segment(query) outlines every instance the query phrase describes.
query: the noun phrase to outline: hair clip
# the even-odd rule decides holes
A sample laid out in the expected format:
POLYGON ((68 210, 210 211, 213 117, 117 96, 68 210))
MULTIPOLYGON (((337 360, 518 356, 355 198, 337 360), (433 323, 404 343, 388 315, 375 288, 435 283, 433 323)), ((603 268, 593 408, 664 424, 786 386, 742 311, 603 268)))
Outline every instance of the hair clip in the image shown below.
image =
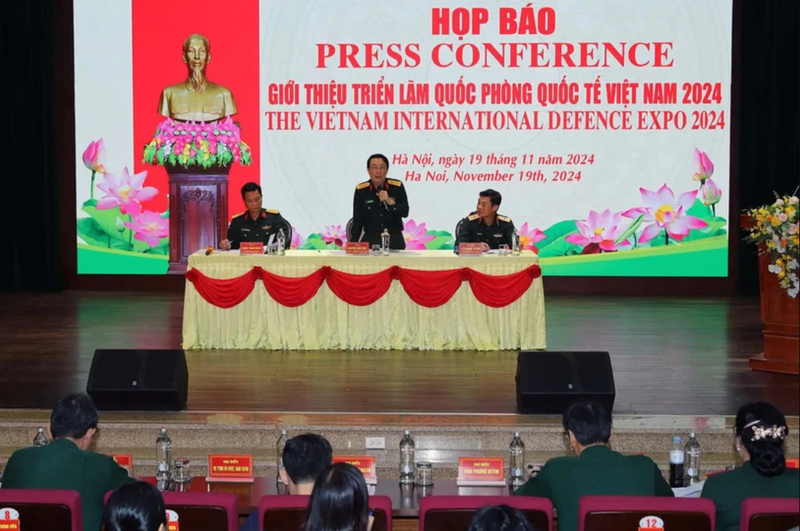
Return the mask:
POLYGON ((752 442, 763 440, 770 438, 774 440, 781 440, 785 439, 787 430, 786 426, 774 426, 770 428, 766 428, 757 426, 752 427, 754 435, 751 440, 752 442))

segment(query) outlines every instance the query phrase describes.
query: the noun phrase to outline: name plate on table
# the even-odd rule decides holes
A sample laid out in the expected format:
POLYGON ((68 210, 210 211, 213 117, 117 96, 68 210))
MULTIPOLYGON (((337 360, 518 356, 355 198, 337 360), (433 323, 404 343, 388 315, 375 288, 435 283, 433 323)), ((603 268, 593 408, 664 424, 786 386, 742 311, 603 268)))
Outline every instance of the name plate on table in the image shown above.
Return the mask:
POLYGON ((370 485, 377 485, 377 471, 376 458, 367 456, 333 456, 333 463, 346 463, 356 467, 361 471, 367 484, 370 485))
POLYGON ((18 510, 8 507, 0 508, 0 528, 4 531, 20 531, 20 523, 18 510))
POLYGON ((370 255, 370 246, 368 242, 348 242, 346 246, 346 255, 370 255))
POLYGON ((133 459, 132 454, 110 454, 109 456, 113 459, 116 464, 122 467, 127 467, 129 468, 133 466, 133 459))
POLYGON ((459 486, 505 486, 505 462, 504 458, 475 458, 463 457, 459 459, 459 470, 457 484, 459 486))
POLYGON ((459 252, 459 256, 482 256, 483 252, 482 248, 482 244, 478 243, 461 243, 458 248, 459 252))
POLYGON ((254 481, 253 459, 252 455, 227 455, 213 454, 208 456, 208 471, 207 482, 253 483, 254 481))
POLYGON ((240 255, 264 255, 264 244, 257 242, 240 242, 240 255))
POLYGON ((800 469, 800 459, 788 459, 786 463, 787 467, 787 468, 794 469, 800 469))

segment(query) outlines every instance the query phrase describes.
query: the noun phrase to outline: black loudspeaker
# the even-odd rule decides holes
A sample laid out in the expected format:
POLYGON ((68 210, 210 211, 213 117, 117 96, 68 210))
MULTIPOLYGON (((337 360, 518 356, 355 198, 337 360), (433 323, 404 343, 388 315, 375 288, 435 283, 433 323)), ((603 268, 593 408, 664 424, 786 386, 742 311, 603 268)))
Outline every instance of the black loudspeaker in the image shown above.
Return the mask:
POLYGON ((516 378, 517 404, 519 412, 525 414, 554 414, 561 415, 575 402, 586 400, 598 401, 612 412, 616 394, 614 379, 609 353, 605 352, 560 352, 524 351, 519 353, 516 378))
POLYGON ((188 370, 184 350, 109 350, 97 349, 93 359, 87 385, 87 392, 91 397, 99 410, 121 411, 125 410, 146 411, 166 410, 177 411, 185 408, 188 392, 188 370))

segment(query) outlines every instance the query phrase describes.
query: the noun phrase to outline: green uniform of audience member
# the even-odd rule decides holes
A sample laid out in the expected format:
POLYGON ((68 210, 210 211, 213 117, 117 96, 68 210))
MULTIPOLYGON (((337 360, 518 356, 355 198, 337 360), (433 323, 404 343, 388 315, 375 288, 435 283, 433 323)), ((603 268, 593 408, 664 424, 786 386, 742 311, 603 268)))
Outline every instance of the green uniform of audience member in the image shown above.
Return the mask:
POLYGON ((7 489, 61 489, 77 491, 81 495, 84 531, 99 531, 105 494, 134 481, 123 468, 117 465, 111 457, 86 450, 97 427, 97 410, 87 395, 73 395, 64 399, 56 406, 51 417, 51 430, 56 438, 48 446, 26 448, 15 451, 9 459, 3 475, 2 488, 7 489))
POLYGON ((583 403, 572 406, 567 412, 564 419, 565 428, 569 433, 572 447, 578 456, 557 458, 548 462, 536 476, 516 491, 515 495, 549 498, 553 503, 558 513, 558 526, 560 531, 578 531, 578 504, 581 497, 593 495, 653 496, 674 497, 673 491, 654 462, 649 458, 642 456, 627 457, 611 450, 606 446, 611 437, 611 415, 598 403, 583 403))
POLYGON ((765 403, 756 403, 743 406, 738 413, 736 423, 736 447, 745 464, 736 470, 713 476, 707 480, 702 492, 702 497, 710 499, 714 502, 717 510, 717 531, 738 531, 740 527, 741 508, 744 501, 749 498, 800 498, 800 471, 787 469, 783 446, 789 432, 784 415, 775 407, 765 403))

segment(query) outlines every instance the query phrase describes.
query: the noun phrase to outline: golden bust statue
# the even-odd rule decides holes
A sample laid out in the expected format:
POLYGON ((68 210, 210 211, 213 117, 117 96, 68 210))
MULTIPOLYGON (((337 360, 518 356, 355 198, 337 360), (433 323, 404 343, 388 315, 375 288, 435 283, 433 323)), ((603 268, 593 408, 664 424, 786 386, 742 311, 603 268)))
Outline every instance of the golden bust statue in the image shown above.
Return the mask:
POLYGON ((169 86, 162 91, 158 112, 164 116, 183 121, 194 121, 213 122, 237 113, 237 109, 232 93, 226 87, 209 81, 206 75, 206 69, 211 60, 210 43, 206 37, 200 34, 192 34, 184 41, 182 57, 187 69, 188 75, 185 81, 169 86))

